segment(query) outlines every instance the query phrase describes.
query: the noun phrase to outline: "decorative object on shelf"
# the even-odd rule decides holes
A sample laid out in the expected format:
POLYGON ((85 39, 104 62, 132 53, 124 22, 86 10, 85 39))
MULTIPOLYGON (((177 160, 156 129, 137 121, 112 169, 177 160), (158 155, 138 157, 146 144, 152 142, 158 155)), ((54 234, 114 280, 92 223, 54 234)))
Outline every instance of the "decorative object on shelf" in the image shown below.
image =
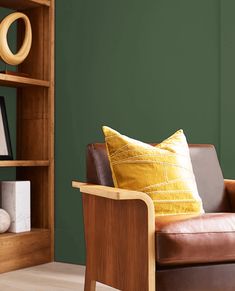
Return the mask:
POLYGON ((30 181, 2 181, 1 184, 2 206, 9 214, 11 218, 11 224, 9 230, 9 232, 17 233, 22 232, 29 231, 31 230, 30 215, 30 181))
POLYGON ((10 14, 4 18, 0 24, 0 58, 6 63, 10 65, 18 65, 24 61, 28 55, 30 51, 32 43, 32 30, 30 21, 28 17, 24 14, 20 12, 15 12, 11 14, 10 14), (23 20, 25 24, 25 35, 23 43, 21 47, 17 53, 13 54, 9 47, 7 37, 7 35, 9 28, 13 22, 17 20, 18 19, 23 19, 23 20))
POLYGON ((10 138, 8 123, 7 118, 5 103, 4 97, 0 96, 0 139, 0 160, 8 160, 13 158, 12 155, 12 150, 10 138))
POLYGON ((0 233, 4 233, 5 232, 9 229, 11 222, 10 216, 9 215, 5 210, 0 208, 0 233))

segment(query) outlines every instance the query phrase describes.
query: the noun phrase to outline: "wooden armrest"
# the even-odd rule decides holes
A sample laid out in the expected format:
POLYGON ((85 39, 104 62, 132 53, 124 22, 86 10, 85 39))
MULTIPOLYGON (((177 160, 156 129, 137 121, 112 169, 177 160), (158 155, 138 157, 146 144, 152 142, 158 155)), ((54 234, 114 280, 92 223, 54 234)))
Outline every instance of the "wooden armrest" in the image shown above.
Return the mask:
POLYGON ((72 187, 77 188, 79 188, 81 192, 85 194, 89 194, 109 199, 118 200, 141 200, 145 202, 145 204, 147 204, 150 209, 148 209, 154 212, 154 205, 152 199, 145 193, 136 191, 117 188, 99 185, 85 183, 77 181, 73 181, 72 183, 72 187))
POLYGON ((229 196, 229 198, 233 211, 235 211, 235 180, 225 179, 224 181, 225 189, 227 193, 229 196))

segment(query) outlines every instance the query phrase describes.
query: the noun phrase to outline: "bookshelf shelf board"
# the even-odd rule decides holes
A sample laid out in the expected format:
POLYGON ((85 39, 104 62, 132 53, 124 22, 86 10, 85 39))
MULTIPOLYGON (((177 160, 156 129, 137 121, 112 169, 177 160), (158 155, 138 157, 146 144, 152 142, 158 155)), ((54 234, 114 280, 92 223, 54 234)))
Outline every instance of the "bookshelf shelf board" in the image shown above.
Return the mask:
POLYGON ((47 160, 1 160, 0 163, 0 167, 28 167, 45 166, 49 166, 49 161, 47 160))
POLYGON ((3 7, 16 10, 20 9, 21 10, 33 8, 41 6, 50 6, 50 0, 0 0, 0 6, 3 7))
POLYGON ((6 233, 0 234, 0 254, 1 260, 0 269, 0 273, 11 271, 16 269, 30 267, 30 266, 40 264, 51 261, 50 250, 50 241, 51 231, 48 229, 39 228, 35 228, 28 232, 16 233, 6 233))
POLYGON ((31 78, 18 76, 13 75, 9 75, 1 73, 0 74, 0 84, 1 86, 14 87, 20 87, 33 86, 48 87, 50 86, 50 82, 48 81, 31 78))
POLYGON ((49 232, 49 229, 37 228, 32 228, 31 231, 18 233, 12 233, 8 232, 1 234, 0 235, 0 241, 1 243, 1 239, 16 237, 25 237, 29 236, 33 234, 49 232))

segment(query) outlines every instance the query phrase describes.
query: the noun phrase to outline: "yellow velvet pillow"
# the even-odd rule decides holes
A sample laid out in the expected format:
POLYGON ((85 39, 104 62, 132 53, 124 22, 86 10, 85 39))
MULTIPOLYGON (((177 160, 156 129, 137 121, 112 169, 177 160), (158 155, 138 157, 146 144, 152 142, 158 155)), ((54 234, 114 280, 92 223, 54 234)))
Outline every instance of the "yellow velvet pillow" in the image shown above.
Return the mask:
POLYGON ((154 146, 129 138, 104 125, 103 130, 114 183, 115 187, 145 192, 151 197, 154 202, 156 216, 157 215, 192 214, 203 213, 202 201, 198 193, 197 187, 193 171, 187 141, 182 129, 178 131, 170 137, 159 144, 154 146))

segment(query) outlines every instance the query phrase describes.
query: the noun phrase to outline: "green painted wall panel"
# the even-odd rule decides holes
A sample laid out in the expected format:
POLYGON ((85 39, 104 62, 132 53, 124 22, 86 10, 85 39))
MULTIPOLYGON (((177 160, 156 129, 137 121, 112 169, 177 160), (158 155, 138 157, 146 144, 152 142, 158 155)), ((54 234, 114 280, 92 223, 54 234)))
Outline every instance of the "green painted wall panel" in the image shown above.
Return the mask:
POLYGON ((220 130, 221 134, 221 164, 226 178, 235 178, 235 168, 234 164, 235 158, 235 138, 234 133, 235 117, 235 19, 234 15, 235 9, 235 1, 231 0, 222 0, 221 3, 221 105, 220 103, 221 109, 220 122, 221 126, 220 130))
POLYGON ((179 128, 183 128, 190 142, 201 143, 212 143, 219 147, 220 106, 220 2, 216 0, 177 0, 114 1, 106 0, 95 1, 89 0, 70 0, 69 4, 61 0, 57 0, 56 19, 56 147, 56 260, 77 263, 85 263, 81 198, 79 192, 71 188, 71 180, 75 178, 83 180, 85 176, 85 147, 88 142, 103 141, 101 130, 103 124, 109 125, 132 137, 145 141, 161 141, 179 128))

